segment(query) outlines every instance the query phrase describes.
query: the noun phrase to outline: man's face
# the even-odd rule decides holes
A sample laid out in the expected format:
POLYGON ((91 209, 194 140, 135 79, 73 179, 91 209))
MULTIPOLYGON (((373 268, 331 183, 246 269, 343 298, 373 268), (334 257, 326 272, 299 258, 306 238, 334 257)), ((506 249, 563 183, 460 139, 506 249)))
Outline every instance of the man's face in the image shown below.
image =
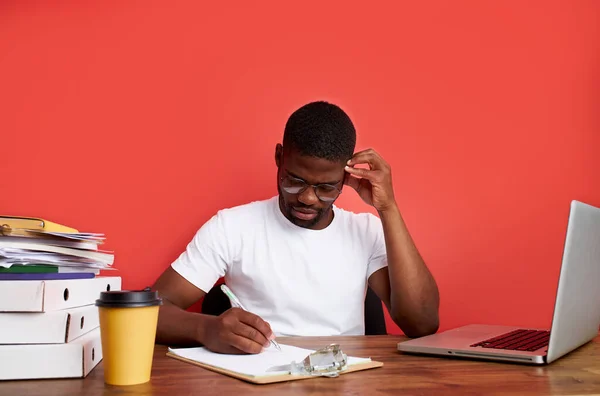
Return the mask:
POLYGON ((277 177, 280 208, 287 219, 298 226, 311 229, 324 229, 332 219, 332 206, 342 188, 345 175, 343 162, 336 162, 314 157, 303 156, 293 149, 284 149, 278 144, 276 152, 276 160, 278 168, 277 177), (305 182, 309 187, 298 193, 290 193, 282 186, 301 185, 305 182), (316 184, 327 185, 318 188, 318 192, 312 185, 316 184), (333 200, 323 201, 318 195, 326 199, 334 198, 333 200))

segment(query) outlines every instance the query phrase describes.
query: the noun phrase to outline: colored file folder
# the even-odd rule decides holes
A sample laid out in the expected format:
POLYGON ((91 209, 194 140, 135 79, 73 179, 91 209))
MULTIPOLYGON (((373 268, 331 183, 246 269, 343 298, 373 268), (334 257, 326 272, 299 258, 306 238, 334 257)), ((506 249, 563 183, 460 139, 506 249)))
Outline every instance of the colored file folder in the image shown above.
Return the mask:
POLYGON ((0 225, 6 225, 12 228, 42 230, 52 232, 78 233, 77 229, 43 219, 32 217, 10 216, 0 216, 0 225))

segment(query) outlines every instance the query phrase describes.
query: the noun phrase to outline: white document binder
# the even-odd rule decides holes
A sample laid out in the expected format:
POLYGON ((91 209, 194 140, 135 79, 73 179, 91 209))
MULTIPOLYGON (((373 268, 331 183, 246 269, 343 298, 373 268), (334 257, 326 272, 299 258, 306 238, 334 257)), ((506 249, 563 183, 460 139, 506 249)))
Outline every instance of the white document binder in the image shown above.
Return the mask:
POLYGON ((121 277, 108 277, 103 276, 87 279, 49 280, 17 280, 0 282, 0 312, 49 312, 94 304, 102 291, 113 290, 121 290, 121 277))
POLYGON ((64 343, 70 342, 87 333, 99 327, 98 307, 93 305, 86 306, 64 310, 38 313, 34 312, 17 313, 7 312, 0 313, 0 344, 41 344, 64 343))
POLYGON ((53 378, 82 378, 88 375, 102 359, 100 328, 96 329, 68 343, 60 344, 14 345, 0 345, 0 380, 44 379, 53 378))

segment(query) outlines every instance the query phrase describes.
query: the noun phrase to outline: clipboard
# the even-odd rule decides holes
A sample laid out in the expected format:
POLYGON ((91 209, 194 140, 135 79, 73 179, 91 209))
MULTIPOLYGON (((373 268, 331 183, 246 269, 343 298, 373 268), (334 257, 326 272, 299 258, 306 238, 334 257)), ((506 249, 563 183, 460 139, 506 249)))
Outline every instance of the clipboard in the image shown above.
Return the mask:
MULTIPOLYGON (((254 384, 267 384, 316 378, 320 378, 320 376, 304 375, 296 375, 288 373, 279 373, 263 375, 250 375, 232 370, 224 369, 224 368, 190 359, 168 351, 166 354, 169 357, 215 372, 254 384)), ((381 367, 383 366, 383 362, 370 360, 364 362, 348 365, 347 368, 339 372, 340 375, 381 367)))

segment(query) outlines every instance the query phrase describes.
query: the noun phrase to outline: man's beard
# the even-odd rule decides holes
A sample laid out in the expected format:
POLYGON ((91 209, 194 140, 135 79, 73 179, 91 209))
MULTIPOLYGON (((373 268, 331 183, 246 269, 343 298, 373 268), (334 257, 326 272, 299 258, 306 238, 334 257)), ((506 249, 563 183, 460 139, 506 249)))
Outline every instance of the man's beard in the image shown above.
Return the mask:
POLYGON ((317 224, 323 219, 324 214, 322 209, 318 211, 315 217, 311 220, 302 220, 297 218, 292 215, 292 208, 284 203, 284 207, 288 217, 292 223, 298 226, 305 228, 311 228, 317 224))
MULTIPOLYGON (((280 190, 279 192, 279 197, 280 207, 283 208, 285 217, 291 221, 294 224, 300 227, 307 228, 311 228, 317 224, 323 218, 326 213, 325 209, 318 209, 315 217, 311 220, 302 220, 295 217, 292 213, 292 206, 287 204, 286 203, 280 190)), ((298 208, 302 208, 302 206, 297 206, 298 208)))

